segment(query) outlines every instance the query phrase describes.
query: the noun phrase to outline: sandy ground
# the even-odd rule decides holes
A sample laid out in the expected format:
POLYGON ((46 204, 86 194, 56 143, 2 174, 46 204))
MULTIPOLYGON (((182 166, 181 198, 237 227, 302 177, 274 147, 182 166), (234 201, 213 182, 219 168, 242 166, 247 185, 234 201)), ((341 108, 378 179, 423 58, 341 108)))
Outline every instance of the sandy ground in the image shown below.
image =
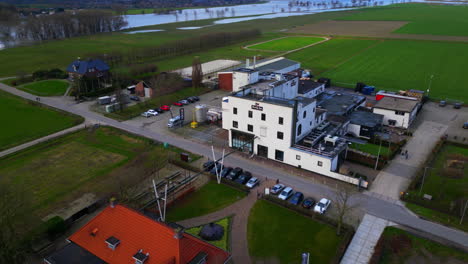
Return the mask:
MULTIPOLYGON (((204 74, 207 74, 234 66, 240 64, 240 62, 239 61, 231 60, 225 60, 219 59, 221 60, 214 60, 209 62, 203 63, 202 64, 202 70, 204 74)), ((181 69, 176 70, 173 72, 177 72, 179 73, 184 77, 191 77, 192 73, 192 66, 181 69)))
POLYGON ((329 20, 297 27, 287 32, 289 33, 304 34, 308 34, 348 36, 375 37, 381 38, 404 39, 430 40, 441 41, 451 41, 468 42, 468 37, 458 36, 441 36, 433 35, 411 34, 393 34, 392 32, 408 23, 405 21, 341 21, 329 20))

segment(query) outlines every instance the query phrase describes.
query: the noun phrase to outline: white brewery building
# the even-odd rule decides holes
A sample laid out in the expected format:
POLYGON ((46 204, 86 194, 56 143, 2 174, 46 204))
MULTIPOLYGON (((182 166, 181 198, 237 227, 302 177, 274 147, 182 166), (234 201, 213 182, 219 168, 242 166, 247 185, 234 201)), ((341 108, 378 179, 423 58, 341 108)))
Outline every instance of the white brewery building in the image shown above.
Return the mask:
MULTIPOLYGON (((326 90, 324 84, 301 78, 303 71, 295 70, 290 73, 265 71, 255 68, 241 68, 233 70, 233 80, 232 93, 223 98, 222 106, 223 110, 223 129, 229 130, 229 146, 249 152, 253 154, 354 184, 359 184, 359 179, 340 173, 340 166, 344 163, 347 147, 347 141, 343 137, 347 132, 350 121, 349 115, 357 109, 365 105, 365 97, 354 94, 343 94, 326 90), (239 80, 242 75, 242 81, 239 80)), ((366 186, 368 182, 362 181, 361 185, 366 186)))

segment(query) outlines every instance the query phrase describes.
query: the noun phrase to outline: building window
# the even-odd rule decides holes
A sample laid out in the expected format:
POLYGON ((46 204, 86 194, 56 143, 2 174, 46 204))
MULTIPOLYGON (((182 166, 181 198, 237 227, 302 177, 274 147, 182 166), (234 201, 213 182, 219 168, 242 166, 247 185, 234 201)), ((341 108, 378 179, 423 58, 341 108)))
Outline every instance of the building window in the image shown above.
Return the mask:
POLYGON ((277 132, 277 138, 282 140, 284 137, 284 136, 283 132, 277 132))
POLYGON ((237 108, 235 106, 233 109, 233 114, 236 114, 237 116, 237 108))
POLYGON ((248 111, 248 117, 251 118, 253 117, 253 112, 252 111, 248 111))
POLYGON ((238 122, 237 121, 233 121, 232 127, 233 126, 234 128, 238 128, 238 122))
POLYGON ((302 134, 302 125, 301 123, 298 127, 297 133, 297 137, 298 136, 302 134))
POLYGON ((300 155, 296 155, 296 160, 301 160, 301 156, 300 155))
POLYGON ((247 127, 247 129, 249 132, 253 132, 253 125, 250 125, 250 123, 247 127))
POLYGON ((267 114, 263 113, 261 115, 261 120, 264 121, 266 120, 266 115, 267 114))
POLYGON ((275 159, 281 161, 285 160, 284 159, 284 152, 279 150, 275 150, 275 159))
POLYGON ((283 125, 283 120, 284 122, 283 117, 279 117, 278 122, 280 125, 283 125))
POLYGON ((303 113, 303 118, 305 119, 307 115, 307 112, 305 110, 303 113))
POLYGON ((403 111, 395 111, 395 114, 398 115, 402 115, 402 116, 406 113, 403 111))
POLYGON ((322 167, 323 164, 322 161, 318 161, 317 164, 319 167, 322 167))
POLYGON ((393 126, 397 125, 396 124, 396 120, 390 120, 389 118, 388 123, 388 125, 393 126))

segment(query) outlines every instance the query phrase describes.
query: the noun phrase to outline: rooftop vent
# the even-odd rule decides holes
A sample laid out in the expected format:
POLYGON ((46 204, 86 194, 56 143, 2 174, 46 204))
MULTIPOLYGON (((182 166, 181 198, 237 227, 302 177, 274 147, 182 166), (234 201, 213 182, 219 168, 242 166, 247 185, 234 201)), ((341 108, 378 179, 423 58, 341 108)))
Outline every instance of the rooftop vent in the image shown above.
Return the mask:
POLYGON ((149 257, 149 253, 144 254, 142 249, 140 249, 133 257, 134 261, 135 259, 135 264, 143 264, 149 257))
POLYGON ((120 240, 113 236, 110 237, 105 240, 105 241, 109 248, 113 250, 115 250, 118 245, 120 244, 120 240))
POLYGON ((97 234, 99 230, 98 228, 94 228, 90 233, 91 236, 95 237, 97 234))

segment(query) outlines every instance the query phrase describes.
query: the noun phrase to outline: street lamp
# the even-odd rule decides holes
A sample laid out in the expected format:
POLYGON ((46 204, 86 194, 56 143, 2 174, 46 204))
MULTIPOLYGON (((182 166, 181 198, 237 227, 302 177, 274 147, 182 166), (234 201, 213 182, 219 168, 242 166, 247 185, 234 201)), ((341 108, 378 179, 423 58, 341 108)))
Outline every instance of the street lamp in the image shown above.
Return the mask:
POLYGON ((380 143, 377 157, 375 165, 375 168, 373 169, 377 170, 379 159, 380 157, 380 153, 382 144, 382 140, 380 137, 380 143))
POLYGON ((420 188, 419 195, 421 195, 421 194, 425 180, 426 172, 428 168, 431 169, 435 169, 432 167, 425 167, 424 170, 422 183, 420 188))
POLYGON ((427 97, 429 97, 430 87, 431 89, 432 81, 434 76, 433 73, 430 77, 430 80, 427 91, 427 97))

